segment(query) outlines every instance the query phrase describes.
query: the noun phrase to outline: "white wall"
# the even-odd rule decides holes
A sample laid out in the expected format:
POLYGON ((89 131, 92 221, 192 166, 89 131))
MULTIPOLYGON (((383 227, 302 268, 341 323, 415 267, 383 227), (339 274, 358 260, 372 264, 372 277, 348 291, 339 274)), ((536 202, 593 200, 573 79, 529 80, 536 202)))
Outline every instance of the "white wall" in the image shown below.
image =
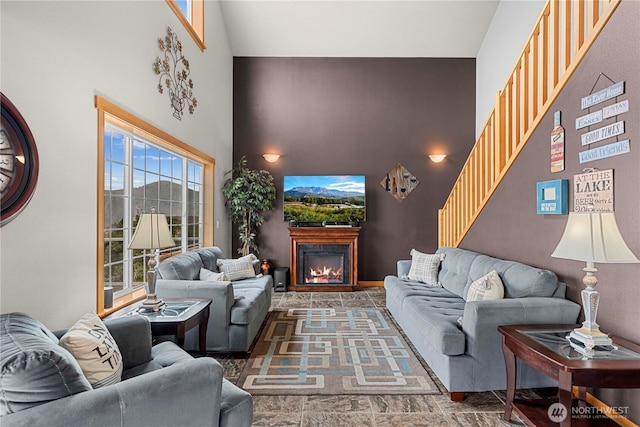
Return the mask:
POLYGON ((86 312, 95 309, 96 291, 96 258, 97 178, 97 113, 94 107, 94 96, 98 94, 216 159, 215 220, 220 220, 220 228, 216 230, 215 241, 226 253, 231 253, 231 232, 220 190, 224 173, 232 167, 232 57, 217 1, 207 1, 205 5, 205 53, 200 51, 165 1, 5 1, 0 2, 1 12, 1 90, 20 111, 34 135, 40 158, 40 172, 34 197, 22 213, 0 230, 0 312, 23 311, 36 317, 53 329, 68 327, 86 312), (166 26, 171 26, 178 35, 186 58, 190 61, 194 90, 199 103, 193 115, 185 114, 181 121, 174 118, 166 94, 160 95, 156 88, 158 82, 151 65, 158 54, 157 39, 166 36, 166 26))
POLYGON ((501 0, 497 8, 490 26, 485 36, 476 58, 476 137, 480 134, 494 106, 496 92, 503 88, 539 17, 547 0, 501 0))

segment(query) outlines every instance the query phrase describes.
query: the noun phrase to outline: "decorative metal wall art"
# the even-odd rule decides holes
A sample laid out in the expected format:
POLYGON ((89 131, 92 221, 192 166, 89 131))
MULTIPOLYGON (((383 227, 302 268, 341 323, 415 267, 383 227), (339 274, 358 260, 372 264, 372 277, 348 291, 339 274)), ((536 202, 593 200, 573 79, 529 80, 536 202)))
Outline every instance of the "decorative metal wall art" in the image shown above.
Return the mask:
POLYGON ((5 225, 21 212, 30 200, 35 191, 38 175, 39 165, 38 154, 34 138, 25 120, 18 110, 4 94, 0 93, 1 101, 0 155, 0 226, 5 225))
POLYGON ((184 56, 182 52, 182 45, 177 36, 170 27, 167 27, 167 37, 157 39, 160 50, 164 53, 162 57, 157 57, 153 65, 153 69, 156 75, 159 75, 158 91, 164 94, 164 85, 168 89, 171 106, 174 110, 173 116, 180 121, 186 106, 190 114, 193 114, 194 110, 197 106, 197 100, 193 94, 193 82, 190 76, 190 67, 189 62, 184 56))
POLYGON ((405 167, 398 163, 397 166, 390 170, 382 180, 380 184, 383 188, 399 202, 401 202, 416 188, 419 183, 416 177, 411 174, 405 167))

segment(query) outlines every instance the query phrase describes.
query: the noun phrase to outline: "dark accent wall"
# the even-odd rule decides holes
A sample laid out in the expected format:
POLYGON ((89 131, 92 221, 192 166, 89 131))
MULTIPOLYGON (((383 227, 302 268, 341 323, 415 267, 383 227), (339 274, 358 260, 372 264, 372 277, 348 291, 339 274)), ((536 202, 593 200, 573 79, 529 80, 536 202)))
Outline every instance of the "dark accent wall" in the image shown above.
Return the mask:
MULTIPOLYGON (((395 273, 397 259, 408 259, 411 248, 429 252, 437 249, 437 211, 444 203, 474 142, 475 116, 475 59, 308 58, 234 58, 234 164, 245 155, 250 167, 269 170, 275 178, 278 193, 275 207, 260 230, 260 257, 268 258, 277 266, 289 266, 288 225, 283 221, 283 175, 360 174, 366 176, 367 218, 360 235, 359 281, 381 281, 386 275, 395 273), (400 162, 421 182, 417 188, 400 204, 379 183, 400 162), (434 164, 426 156, 434 152, 444 152, 449 156, 442 164, 434 164), (267 163, 261 156, 269 151, 283 155, 277 163, 267 163)), ((234 236, 234 249, 238 244, 234 236)))
MULTIPOLYGON (((573 174, 582 173, 583 168, 614 169, 614 193, 616 218, 621 232, 629 248, 640 258, 640 124, 638 117, 640 110, 640 25, 640 2, 623 1, 564 89, 499 187, 462 242, 460 247, 484 252, 494 256, 516 260, 553 270, 569 285, 568 296, 575 301, 580 301, 584 263, 553 258, 550 256, 561 237, 567 220, 567 215, 536 215, 536 182, 554 179, 570 179, 569 209, 573 212, 573 174), (580 109, 580 99, 589 94, 601 72, 616 82, 625 80, 626 92, 616 100, 629 99, 631 111, 588 128, 575 130, 575 118, 617 101, 613 100, 593 107, 590 111, 580 109), (579 135, 618 120, 625 120, 625 132, 618 140, 630 139, 630 153, 606 159, 579 164, 578 153, 586 148, 581 146, 579 135), (550 133, 553 127, 553 112, 562 111, 562 122, 565 129, 566 169, 559 173, 549 173, 550 133)), ((640 343, 640 264, 597 264, 599 283, 597 287, 601 297, 597 321, 603 331, 640 343)), ((638 422, 640 418, 640 390, 600 390, 596 393, 609 405, 630 407, 628 416, 638 422)), ((612 84, 608 79, 601 77, 594 91, 600 90, 612 84)), ((616 137, 592 144, 591 149, 614 142, 616 137)))

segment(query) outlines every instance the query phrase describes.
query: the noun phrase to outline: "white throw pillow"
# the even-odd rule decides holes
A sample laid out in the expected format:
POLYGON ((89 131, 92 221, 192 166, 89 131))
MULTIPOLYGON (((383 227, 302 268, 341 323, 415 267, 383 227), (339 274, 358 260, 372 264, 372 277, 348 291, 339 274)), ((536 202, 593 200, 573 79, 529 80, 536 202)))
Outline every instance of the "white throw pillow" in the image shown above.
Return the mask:
POLYGON ((440 263, 444 258, 444 254, 425 254, 413 249, 412 249, 410 253, 412 257, 412 263, 408 275, 408 279, 421 282, 433 287, 440 287, 441 285, 438 280, 438 274, 440 263))
POLYGON ((59 342, 61 346, 70 352, 78 362, 84 374, 94 389, 108 385, 117 383, 121 381, 123 366, 121 353, 115 341, 101 319, 94 313, 87 313, 63 335, 59 342))
POLYGON ((199 277, 200 281, 225 281, 227 280, 226 276, 224 272, 219 272, 221 273, 211 271, 203 268, 201 268, 200 271, 199 277))
POLYGON ((217 265, 220 271, 225 274, 227 280, 232 281, 248 278, 252 278, 256 276, 255 270, 253 266, 253 261, 257 259, 252 253, 248 255, 237 259, 217 259, 217 265))
POLYGON ((504 287, 499 275, 494 269, 491 272, 473 282, 470 286, 467 295, 466 301, 472 301, 491 300, 502 299, 504 296, 504 287))

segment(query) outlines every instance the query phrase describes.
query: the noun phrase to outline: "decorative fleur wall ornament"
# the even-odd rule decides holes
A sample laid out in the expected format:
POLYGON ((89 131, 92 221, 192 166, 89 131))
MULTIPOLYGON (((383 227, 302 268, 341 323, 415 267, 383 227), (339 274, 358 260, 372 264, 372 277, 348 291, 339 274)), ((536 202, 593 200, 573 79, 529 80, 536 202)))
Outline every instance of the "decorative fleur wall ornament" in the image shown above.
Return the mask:
POLYGON ((174 110, 173 116, 180 121, 186 106, 190 114, 193 114, 194 110, 197 106, 197 100, 193 95, 193 82, 190 76, 190 67, 189 62, 184 56, 182 52, 182 45, 177 36, 170 27, 167 27, 167 37, 157 39, 160 50, 163 52, 163 57, 157 57, 153 65, 153 70, 159 77, 158 90, 161 94, 164 93, 164 86, 168 89, 171 105, 174 110))

